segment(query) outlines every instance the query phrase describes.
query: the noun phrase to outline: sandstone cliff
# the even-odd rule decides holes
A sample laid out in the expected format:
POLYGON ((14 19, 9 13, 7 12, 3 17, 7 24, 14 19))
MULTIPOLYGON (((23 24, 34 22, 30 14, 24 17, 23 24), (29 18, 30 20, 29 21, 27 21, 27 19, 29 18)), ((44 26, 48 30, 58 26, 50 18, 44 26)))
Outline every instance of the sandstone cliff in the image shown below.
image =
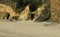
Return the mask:
POLYGON ((54 21, 60 21, 60 0, 51 0, 51 20, 54 21))

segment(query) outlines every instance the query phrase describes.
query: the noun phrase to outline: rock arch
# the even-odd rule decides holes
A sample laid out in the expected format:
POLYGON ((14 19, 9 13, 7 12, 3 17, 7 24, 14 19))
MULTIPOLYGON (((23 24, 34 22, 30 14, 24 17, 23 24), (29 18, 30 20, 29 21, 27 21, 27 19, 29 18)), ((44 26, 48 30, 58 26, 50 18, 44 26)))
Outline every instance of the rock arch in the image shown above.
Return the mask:
POLYGON ((10 19, 15 16, 19 16, 20 15, 16 13, 11 6, 4 4, 0 4, 0 12, 4 13, 2 14, 9 13, 10 15, 9 19, 10 19))

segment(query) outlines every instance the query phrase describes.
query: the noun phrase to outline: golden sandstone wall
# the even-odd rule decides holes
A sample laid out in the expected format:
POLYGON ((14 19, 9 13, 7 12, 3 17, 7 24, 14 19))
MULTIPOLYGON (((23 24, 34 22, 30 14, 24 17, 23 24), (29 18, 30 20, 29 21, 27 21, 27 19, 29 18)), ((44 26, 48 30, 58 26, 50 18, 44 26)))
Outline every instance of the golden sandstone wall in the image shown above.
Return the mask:
POLYGON ((3 18, 6 14, 7 13, 11 14, 10 15, 9 19, 12 19, 10 18, 14 16, 18 16, 20 15, 16 13, 13 9, 13 8, 5 4, 0 4, 0 19, 4 19, 3 18), (2 15, 1 16, 1 14, 2 14, 2 15))
POLYGON ((51 0, 51 20, 54 21, 60 21, 60 0, 51 0))
MULTIPOLYGON (((60 21, 60 0, 51 0, 51 3, 50 4, 51 4, 50 9, 51 10, 51 18, 50 19, 51 21, 60 21)), ((10 9, 13 10, 12 13, 15 13, 15 11, 13 9, 10 9)), ((11 13, 11 11, 9 11, 10 8, 9 9, 7 9, 9 11, 9 13, 11 13)), ((27 11, 24 10, 24 11, 22 11, 22 12, 26 11, 25 12, 27 12, 27 11)), ((25 9, 29 11, 28 9, 25 9)), ((3 14, 3 15, 5 15, 3 14)), ((46 15, 44 17, 45 17, 46 15)), ((39 12, 39 11, 38 11, 39 12)), ((0 12, 1 13, 1 12, 0 12)), ((45 13, 44 13, 45 14, 45 13)), ((1 18, 1 17, 0 18, 1 18)), ((40 18, 39 18, 40 19, 40 18)))

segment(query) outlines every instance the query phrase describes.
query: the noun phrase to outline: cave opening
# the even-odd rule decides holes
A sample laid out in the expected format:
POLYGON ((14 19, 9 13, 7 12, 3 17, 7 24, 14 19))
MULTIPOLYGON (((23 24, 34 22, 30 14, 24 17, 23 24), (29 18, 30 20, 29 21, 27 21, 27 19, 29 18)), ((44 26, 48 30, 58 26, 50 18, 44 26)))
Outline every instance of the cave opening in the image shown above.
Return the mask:
POLYGON ((9 19, 10 15, 11 14, 7 13, 7 19, 9 19))
POLYGON ((35 15, 36 14, 31 14, 31 20, 33 20, 35 15))

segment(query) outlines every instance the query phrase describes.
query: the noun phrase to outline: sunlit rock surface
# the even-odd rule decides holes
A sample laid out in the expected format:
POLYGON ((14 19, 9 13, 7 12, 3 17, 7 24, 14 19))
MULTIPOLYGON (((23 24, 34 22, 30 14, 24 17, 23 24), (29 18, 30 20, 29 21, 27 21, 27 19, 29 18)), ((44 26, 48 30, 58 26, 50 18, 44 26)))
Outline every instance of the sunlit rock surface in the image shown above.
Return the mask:
MULTIPOLYGON (((16 13, 11 6, 4 4, 0 4, 0 13, 3 14, 9 13, 10 15, 11 16, 8 18, 12 19, 10 18, 16 16, 20 15, 16 13)), ((4 17, 1 15, 0 15, 0 16, 4 17)))
POLYGON ((60 23, 60 0, 51 0, 51 20, 54 21, 59 21, 60 23))

